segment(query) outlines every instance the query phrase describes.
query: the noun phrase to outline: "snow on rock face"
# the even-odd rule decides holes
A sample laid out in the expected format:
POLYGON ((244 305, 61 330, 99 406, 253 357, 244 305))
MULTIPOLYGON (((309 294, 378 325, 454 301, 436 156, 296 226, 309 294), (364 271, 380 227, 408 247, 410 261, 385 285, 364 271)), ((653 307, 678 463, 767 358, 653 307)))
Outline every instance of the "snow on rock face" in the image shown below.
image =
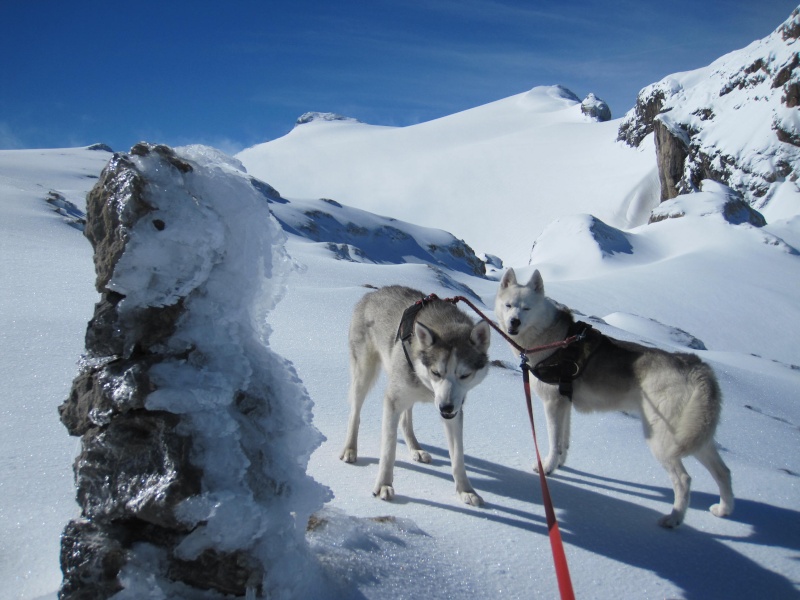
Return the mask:
POLYGON ((178 150, 139 143, 128 155, 115 154, 88 199, 86 235, 94 243, 100 299, 87 333, 87 356, 68 400, 59 409, 70 434, 84 436, 75 471, 82 516, 68 525, 62 542, 63 598, 78 598, 92 589, 101 598, 119 590, 118 598, 166 597, 190 589, 212 590, 220 594, 296 597, 314 594, 316 566, 303 536, 308 517, 322 506, 329 492, 305 474, 306 462, 323 437, 310 423, 311 401, 291 366, 267 348, 265 314, 282 296, 281 274, 289 265, 283 249, 284 237, 264 198, 236 161, 208 147, 194 146, 178 150))
POLYGON ((419 226, 392 218, 379 216, 365 211, 345 206, 331 199, 308 200, 288 200, 282 199, 271 199, 271 211, 286 232, 322 244, 338 259, 356 262, 370 262, 380 264, 425 263, 483 277, 486 273, 486 264, 477 257, 471 247, 448 232, 419 226))
POLYGON ((307 112, 297 118, 295 125, 297 126, 317 121, 329 122, 340 121, 355 123, 360 123, 360 121, 354 118, 341 115, 329 112, 307 112))
POLYGON ((581 103, 581 112, 585 115, 594 120, 600 122, 609 121, 612 117, 611 110, 606 102, 598 97, 593 93, 589 93, 585 99, 581 103))
POLYGON ((641 90, 635 107, 625 116, 617 138, 637 147, 649 133, 655 131, 662 186, 662 200, 697 190, 702 179, 713 179, 739 191, 750 205, 759 209, 770 208, 776 219, 796 213, 800 198, 796 182, 800 172, 800 117, 797 106, 800 98, 800 64, 798 40, 800 10, 795 10, 789 19, 769 36, 746 47, 722 57, 707 67, 670 76, 641 90), (791 198, 787 199, 783 187, 791 188, 791 198), (776 196, 782 196, 781 202, 772 203, 776 196))
POLYGON ((685 195, 662 203, 652 211, 649 222, 653 223, 669 218, 678 218, 686 215, 703 216, 715 214, 721 215, 724 220, 735 225, 745 223, 758 227, 766 226, 766 221, 762 215, 747 204, 739 193, 719 183, 709 180, 704 180, 701 185, 702 191, 694 194, 685 195))

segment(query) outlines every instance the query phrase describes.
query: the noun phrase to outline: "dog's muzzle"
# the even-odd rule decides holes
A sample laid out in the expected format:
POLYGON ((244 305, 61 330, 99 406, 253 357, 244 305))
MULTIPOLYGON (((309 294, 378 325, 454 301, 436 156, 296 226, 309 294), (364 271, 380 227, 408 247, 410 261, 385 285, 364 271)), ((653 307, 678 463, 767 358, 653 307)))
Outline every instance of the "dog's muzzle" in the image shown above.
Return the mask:
POLYGON ((454 406, 447 406, 440 409, 440 414, 443 419, 449 420, 458 415, 458 411, 454 410, 454 406))
POLYGON ((508 321, 507 333, 511 335, 516 335, 519 331, 521 324, 521 320, 517 318, 513 318, 508 321))

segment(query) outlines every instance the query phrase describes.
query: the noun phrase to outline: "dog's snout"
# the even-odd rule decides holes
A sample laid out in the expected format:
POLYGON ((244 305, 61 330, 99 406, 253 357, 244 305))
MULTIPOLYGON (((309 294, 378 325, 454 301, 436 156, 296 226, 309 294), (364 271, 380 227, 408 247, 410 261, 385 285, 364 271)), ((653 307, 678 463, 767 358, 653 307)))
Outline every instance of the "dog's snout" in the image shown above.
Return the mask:
POLYGON ((514 317, 509 320, 509 332, 513 334, 517 332, 521 326, 521 322, 519 318, 515 317, 514 317))
POLYGON ((439 409, 441 416, 446 419, 451 419, 456 415, 455 408, 454 404, 447 404, 445 405, 440 405, 439 409))

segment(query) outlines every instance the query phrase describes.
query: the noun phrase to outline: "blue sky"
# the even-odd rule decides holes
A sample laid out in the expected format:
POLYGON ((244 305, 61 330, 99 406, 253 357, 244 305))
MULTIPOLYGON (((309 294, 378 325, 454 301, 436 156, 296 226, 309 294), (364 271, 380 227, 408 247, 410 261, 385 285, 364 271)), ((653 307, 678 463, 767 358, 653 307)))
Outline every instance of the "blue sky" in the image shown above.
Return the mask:
POLYGON ((563 84, 582 98, 591 91, 608 102, 616 119, 632 107, 639 89, 669 74, 698 68, 773 31, 797 7, 796 1, 762 0, 577 1, 509 0, 275 0, 222 2, 163 0, 95 1, 34 0, 3 3, 0 14, 0 148, 72 147, 104 142, 121 151, 142 140, 173 145, 204 142, 230 152, 287 134, 300 114, 309 111, 337 112, 373 124, 403 126, 430 120, 522 92, 538 85, 563 84))

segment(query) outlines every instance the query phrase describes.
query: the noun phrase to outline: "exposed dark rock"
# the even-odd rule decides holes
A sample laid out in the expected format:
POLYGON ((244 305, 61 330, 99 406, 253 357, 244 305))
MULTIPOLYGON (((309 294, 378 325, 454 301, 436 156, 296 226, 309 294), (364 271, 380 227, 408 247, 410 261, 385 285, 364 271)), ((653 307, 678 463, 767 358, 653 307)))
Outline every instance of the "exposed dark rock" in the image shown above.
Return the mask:
POLYGON ((84 519, 75 519, 67 525, 61 537, 60 565, 64 578, 59 594, 60 600, 98 600, 109 598, 123 588, 116 577, 126 561, 127 529, 121 526, 105 524, 101 525, 84 519))
POLYGON ((781 36, 784 41, 795 40, 800 36, 800 8, 796 8, 792 13, 790 19, 780 26, 779 29, 781 36))
POLYGON ((100 179, 87 196, 87 221, 85 235, 94 248, 94 259, 96 275, 96 289, 102 294, 113 274, 114 268, 126 246, 128 229, 143 216, 154 209, 146 201, 143 193, 144 181, 128 157, 123 154, 115 154, 101 174, 100 179), (121 199, 130 199, 123 203, 121 199))
POLYGON ((666 97, 665 90, 655 87, 653 88, 646 88, 640 92, 633 110, 633 114, 628 116, 620 125, 617 140, 622 141, 633 147, 638 147, 647 135, 653 132, 655 117, 662 112, 662 108, 666 97))
POLYGON ((688 155, 688 148, 686 142, 688 136, 679 134, 673 130, 660 119, 654 119, 655 144, 659 178, 661 185, 661 201, 676 197, 680 192, 680 183, 683 177, 685 160, 688 155))
POLYGON ((612 117, 611 111, 608 105, 605 101, 590 93, 581 103, 581 112, 585 115, 599 122, 609 121, 612 117))
POLYGON ((82 450, 75 462, 75 472, 78 501, 83 510, 83 516, 95 522, 108 523, 136 519, 171 529, 187 530, 174 515, 175 508, 181 501, 200 492, 200 476, 189 460, 191 441, 175 432, 180 420, 177 416, 161 412, 137 411, 114 417, 107 427, 90 429, 82 438, 82 450))

